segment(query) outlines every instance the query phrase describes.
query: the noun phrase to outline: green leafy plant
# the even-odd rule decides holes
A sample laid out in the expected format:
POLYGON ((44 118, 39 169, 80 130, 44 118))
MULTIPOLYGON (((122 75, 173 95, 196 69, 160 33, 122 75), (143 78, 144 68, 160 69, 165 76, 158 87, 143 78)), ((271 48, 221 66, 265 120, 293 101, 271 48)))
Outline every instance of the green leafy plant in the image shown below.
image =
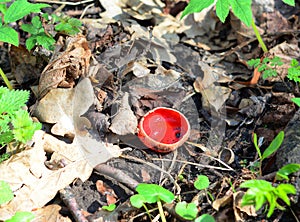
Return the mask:
POLYGON ((42 23, 39 16, 34 16, 31 21, 32 24, 22 24, 21 26, 22 30, 23 30, 31 34, 31 36, 27 39, 26 40, 26 47, 29 51, 30 50, 36 45, 40 45, 49 50, 53 50, 54 48, 55 39, 50 35, 49 34, 47 35, 45 31, 42 23))
POLYGON ((197 205, 194 203, 188 203, 184 201, 182 202, 177 203, 175 207, 175 211, 178 215, 187 220, 192 220, 196 218, 198 213, 197 205))
MULTIPOLYGON (((26 41, 26 49, 31 50, 34 46, 39 45, 49 50, 53 50, 55 41, 54 36, 45 31, 43 24, 39 16, 34 16, 32 19, 31 24, 21 24, 21 29, 31 34, 31 35, 26 41)), ((48 23, 54 25, 54 29, 58 32, 67 35, 74 35, 80 32, 80 28, 82 25, 81 21, 75 18, 71 18, 63 15, 59 16, 54 14, 50 16, 46 13, 41 16, 48 23)))
POLYGON ((8 202, 12 200, 14 196, 14 195, 11 189, 10 188, 9 184, 4 181, 0 181, 0 205, 8 202))
POLYGON ((52 16, 53 23, 55 23, 55 30, 61 33, 68 35, 74 35, 80 32, 80 28, 82 25, 81 21, 75 18, 72 18, 68 16, 62 15, 59 16, 54 14, 52 16))
POLYGON ((205 189, 209 187, 209 180, 207 176, 203 175, 198 175, 197 179, 195 180, 194 185, 196 189, 201 190, 205 189))
POLYGON ((300 164, 290 163, 292 164, 288 164, 279 169, 276 174, 276 180, 289 180, 288 176, 291 174, 296 172, 300 170, 300 164))
MULTIPOLYGON (((269 58, 265 58, 262 60, 258 58, 249 60, 247 63, 249 66, 253 66, 254 68, 258 68, 258 71, 263 73, 263 79, 264 79, 277 76, 278 74, 276 67, 278 66, 282 66, 284 64, 281 59, 280 57, 275 56, 275 57, 271 59, 269 58)), ((292 59, 290 63, 290 67, 288 68, 287 77, 288 79, 297 83, 300 83, 300 67, 299 63, 296 59, 292 59)), ((300 98, 292 98, 291 101, 295 103, 298 106, 300 106, 300 98)))
POLYGON ((288 78, 293 81, 297 83, 300 83, 300 68, 299 63, 296 59, 292 59, 290 63, 290 68, 288 68, 288 73, 287 78, 288 78))
POLYGON ((276 70, 276 67, 284 64, 281 59, 281 58, 276 56, 272 58, 265 57, 261 62, 261 59, 252 59, 247 62, 248 65, 259 69, 257 70, 263 74, 263 79, 265 79, 271 77, 277 76, 278 74, 276 70))
POLYGON ((254 205, 257 212, 264 204, 268 202, 268 210, 267 217, 271 216, 276 208, 280 210, 285 210, 285 208, 278 203, 277 200, 280 199, 290 207, 290 202, 288 194, 296 194, 296 189, 293 185, 289 184, 280 184, 276 187, 272 186, 272 184, 264 180, 250 180, 243 182, 240 186, 240 188, 249 188, 245 194, 242 199, 242 206, 249 205, 254 205))
POLYGON ((198 209, 195 203, 188 203, 184 201, 176 204, 175 208, 175 212, 180 216, 186 220, 193 220, 196 222, 215 222, 215 218, 208 214, 203 214, 200 216, 196 218, 196 217, 198 213, 198 209))
MULTIPOLYGON (((264 180, 250 180, 243 182, 240 186, 240 188, 248 188, 246 193, 242 199, 242 206, 249 205, 254 205, 257 212, 265 203, 268 203, 268 210, 267 217, 271 216, 276 208, 280 210, 285 210, 285 208, 278 203, 276 199, 281 199, 284 203, 290 206, 290 201, 288 197, 289 194, 296 194, 296 188, 291 184, 280 184, 275 187, 271 183, 264 180)), ((262 154, 257 141, 257 136, 255 133, 253 139, 254 145, 256 149, 260 159, 259 169, 260 175, 262 175, 261 168, 263 160, 269 157, 278 150, 284 138, 284 133, 282 130, 274 139, 271 143, 262 154)), ((300 168, 300 164, 287 164, 280 169, 276 174, 275 180, 289 180, 288 175, 297 172, 300 168)))
POLYGON ((140 183, 136 188, 136 190, 138 194, 131 196, 130 201, 133 207, 140 208, 143 206, 147 212, 150 218, 151 219, 146 203, 150 204, 157 203, 158 208, 161 218, 162 222, 166 222, 166 219, 164 214, 162 205, 162 201, 166 203, 171 203, 175 198, 174 194, 168 190, 158 185, 154 184, 148 184, 140 183))
MULTIPOLYGON (((8 183, 4 181, 0 181, 0 205, 8 202, 12 200, 14 197, 13 193, 8 183)), ((25 212, 17 211, 14 216, 4 222, 29 222, 34 219, 35 215, 33 213, 29 212, 25 212)))
POLYGON ((10 90, 5 87, 0 87, 0 145, 3 146, 8 144, 14 142, 18 145, 23 144, 30 140, 36 130, 41 129, 41 124, 32 121, 29 114, 26 110, 22 109, 25 105, 29 97, 29 92, 22 90, 10 90))
POLYGON ((114 211, 116 207, 116 204, 111 204, 107 206, 102 206, 102 209, 109 211, 114 211))
POLYGON ((300 106, 300 98, 292 98, 291 101, 295 103, 299 108, 300 106))
MULTIPOLYGON (((0 10, 4 16, 3 23, 0 23, 0 41, 6 42, 18 46, 19 42, 18 32, 9 25, 13 22, 15 22, 32 13, 38 13, 41 9, 47 7, 51 6, 47 4, 35 3, 30 3, 26 0, 15 0, 8 8, 7 6, 9 1, 0 1, 0 10)), ((26 49, 31 50, 35 45, 39 45, 49 50, 53 50, 55 41, 54 36, 45 31, 43 23, 38 15, 32 18, 31 24, 22 24, 21 26, 22 30, 26 31, 31 35, 26 41, 26 49)), ((59 16, 55 15, 50 16, 46 13, 41 15, 46 22, 54 24, 55 31, 68 35, 74 35, 80 32, 80 28, 82 24, 80 20, 63 15, 59 16)))
POLYGON ((211 193, 207 191, 207 189, 209 186, 209 180, 207 176, 203 175, 198 175, 198 176, 194 183, 194 187, 199 190, 205 190, 207 195, 208 195, 213 202, 214 199, 211 193))
MULTIPOLYGON (((232 9, 233 14, 243 22, 246 26, 252 26, 253 29, 258 41, 262 48, 265 53, 269 51, 268 50, 259 33, 256 26, 253 18, 251 6, 253 0, 245 0, 241 1, 237 0, 216 0, 218 1, 210 0, 190 0, 187 6, 184 10, 182 14, 181 18, 189 14, 197 12, 201 12, 203 9, 207 8, 212 5, 215 5, 216 9, 216 14, 220 21, 224 23, 226 19, 229 14, 230 9, 232 9)), ((283 2, 291 6, 295 6, 295 0, 283 0, 283 2)))
MULTIPOLYGON (((290 68, 288 68, 288 73, 287 77, 291 80, 295 81, 296 83, 300 83, 300 68, 299 63, 296 59, 292 59, 290 64, 290 68)), ((292 98, 291 100, 298 106, 300 107, 300 98, 292 98)))
MULTIPOLYGON (((184 201, 177 203, 175 207, 175 211, 178 215, 187 220, 194 220, 195 218, 195 221, 215 221, 213 217, 207 214, 201 215, 200 217, 196 218, 198 213, 198 209, 196 204, 192 202, 193 203, 188 203, 184 201)), ((209 180, 207 176, 203 175, 198 175, 198 176, 194 183, 194 187, 199 190, 206 190, 209 186, 209 180)))
POLYGON ((262 154, 259 146, 257 138, 257 134, 254 133, 253 138, 253 142, 259 157, 259 174, 262 175, 262 166, 263 160, 264 160, 269 157, 278 150, 282 143, 284 138, 284 132, 282 131, 280 131, 276 137, 273 140, 270 144, 265 150, 262 154))
POLYGON ((214 217, 208 214, 204 214, 200 216, 201 217, 196 218, 194 222, 215 222, 215 221, 214 217))
POLYGON ((50 7, 51 6, 47 4, 37 3, 30 3, 26 0, 15 0, 8 8, 7 6, 10 1, 1 1, 1 5, 0 10, 3 16, 2 21, 0 24, 0 41, 6 42, 14 45, 17 46, 19 45, 19 41, 18 32, 10 26, 10 24, 17 21, 30 14, 31 13, 36 13, 40 12, 41 9, 46 7, 50 7))

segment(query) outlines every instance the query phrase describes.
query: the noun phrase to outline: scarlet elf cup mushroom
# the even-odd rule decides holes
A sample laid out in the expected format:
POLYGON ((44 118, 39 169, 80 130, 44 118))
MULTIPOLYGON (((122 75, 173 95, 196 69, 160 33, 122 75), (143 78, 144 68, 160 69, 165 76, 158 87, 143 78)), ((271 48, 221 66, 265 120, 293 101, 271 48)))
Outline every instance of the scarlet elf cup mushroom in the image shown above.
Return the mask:
POLYGON ((165 153, 170 152, 174 150, 180 146, 188 139, 190 132, 190 125, 186 117, 180 112, 174 109, 163 107, 157 107, 144 115, 140 121, 138 126, 139 130, 138 135, 139 139, 149 148, 157 152, 165 153))

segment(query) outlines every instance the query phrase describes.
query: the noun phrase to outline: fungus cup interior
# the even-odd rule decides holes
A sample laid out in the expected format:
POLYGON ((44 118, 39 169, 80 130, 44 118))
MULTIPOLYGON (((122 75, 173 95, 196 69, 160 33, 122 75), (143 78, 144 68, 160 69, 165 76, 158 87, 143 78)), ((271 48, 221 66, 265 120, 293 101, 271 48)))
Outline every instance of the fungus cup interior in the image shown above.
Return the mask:
POLYGON ((179 142, 189 131, 189 124, 186 118, 179 112, 175 110, 168 108, 156 108, 146 114, 141 121, 140 127, 148 137, 149 137, 153 140, 163 144, 173 144, 179 142))

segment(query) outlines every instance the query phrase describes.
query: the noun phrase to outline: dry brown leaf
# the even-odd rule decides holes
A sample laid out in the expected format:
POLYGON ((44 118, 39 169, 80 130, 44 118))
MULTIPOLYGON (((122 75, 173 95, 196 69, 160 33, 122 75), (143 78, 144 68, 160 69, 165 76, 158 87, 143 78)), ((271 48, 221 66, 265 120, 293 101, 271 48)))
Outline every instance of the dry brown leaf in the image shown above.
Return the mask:
POLYGON ((74 133, 75 133, 74 129, 73 120, 73 106, 72 102, 74 98, 74 89, 70 89, 56 88, 58 89, 53 89, 38 102, 36 107, 34 110, 33 115, 37 117, 39 121, 47 123, 56 124, 51 128, 51 133, 56 135, 63 136, 67 135, 70 137, 74 137, 74 133))
POLYGON ((35 218, 30 222, 39 222, 43 221, 52 222, 70 222, 72 221, 70 218, 62 216, 60 213, 62 207, 56 204, 53 204, 40 208, 32 212, 35 214, 35 218))
POLYGON ((81 127, 90 127, 90 123, 87 119, 83 118, 76 118, 85 113, 94 102, 95 98, 92 86, 89 79, 85 79, 81 80, 75 88, 76 89, 53 89, 44 97, 38 102, 33 111, 33 115, 37 117, 40 121, 48 123, 55 124, 52 128, 51 131, 53 134, 63 136, 67 135, 73 138, 75 133, 74 125, 74 121, 81 121, 77 125, 81 127))
MULTIPOLYGON (((5 173, 0 174, 0 179, 8 182, 14 192, 15 197, 12 201, 5 205, 1 206, 0 211, 0 220, 9 218, 17 211, 30 211, 35 208, 41 208, 55 196, 58 190, 62 189, 71 183, 74 179, 79 178, 84 182, 90 175, 95 165, 105 162, 112 158, 120 155, 120 150, 118 146, 99 142, 91 144, 95 146, 88 148, 97 148, 91 153, 86 154, 83 143, 77 144, 78 140, 70 144, 61 141, 52 136, 41 131, 37 131, 32 140, 34 144, 33 148, 24 151, 15 155, 0 165, 0 171, 5 173), (44 149, 53 154, 49 163, 56 161, 60 161, 64 164, 59 168, 53 168, 54 170, 48 168, 48 164, 45 164, 46 158, 46 153, 44 149), (89 158, 89 154, 93 156, 94 159, 89 158)), ((84 139, 79 136, 81 143, 84 139)))
POLYGON ((216 111, 218 111, 229 97, 232 89, 218 85, 219 82, 227 82, 229 81, 228 77, 224 76, 224 70, 220 70, 216 68, 211 67, 206 64, 202 62, 200 62, 202 70, 203 70, 204 74, 203 78, 199 77, 197 77, 193 84, 194 86, 195 91, 201 93, 203 97, 203 98, 202 102, 204 107, 209 108, 213 106, 216 111))
POLYGON ((109 129, 113 132, 119 135, 135 134, 137 129, 137 119, 130 107, 129 102, 129 95, 126 91, 120 102, 120 106, 115 117, 113 118, 112 123, 109 129))
POLYGON ((101 163, 105 162, 111 158, 118 157, 121 153, 119 146, 104 142, 102 140, 97 129, 93 128, 91 123, 87 118, 82 116, 84 114, 88 111, 89 107, 93 104, 94 96, 93 88, 89 79, 85 77, 75 88, 73 104, 74 110, 73 116, 74 120, 75 136, 73 143, 75 143, 81 147, 82 153, 86 159, 91 165, 93 167, 101 163))
POLYGON ((123 73, 123 76, 130 72, 133 72, 134 75, 139 78, 143 77, 149 74, 150 73, 150 69, 147 66, 147 62, 145 57, 143 60, 130 62, 126 67, 126 69, 123 73))
POLYGON ((233 196, 233 192, 229 192, 231 193, 226 193, 226 195, 221 198, 219 198, 213 201, 212 206, 215 210, 219 211, 220 208, 225 206, 229 204, 231 205, 232 204, 233 196))
POLYGON ((117 20, 115 19, 120 19, 120 17, 124 18, 124 14, 122 10, 122 7, 125 7, 126 5, 127 4, 123 3, 123 0, 109 0, 111 1, 104 0, 100 0, 101 5, 105 10, 104 12, 100 13, 100 16, 105 19, 103 20, 109 22, 114 22, 117 20))
POLYGON ((85 76, 88 71, 91 54, 91 50, 89 49, 87 41, 85 37, 79 34, 79 35, 72 37, 67 37, 65 46, 61 39, 58 41, 60 45, 58 45, 56 50, 53 55, 49 64, 45 68, 41 74, 39 84, 39 98, 41 98, 47 94, 50 90, 59 86, 67 88, 75 86, 75 80, 81 76, 85 76))
POLYGON ((181 25, 179 29, 178 28, 177 33, 184 33, 187 37, 192 39, 198 36, 202 36, 206 35, 216 29, 215 28, 215 27, 218 20, 212 15, 215 14, 210 12, 213 10, 213 6, 211 6, 206 8, 199 13, 194 13, 184 17, 181 21, 181 25))
POLYGON ((235 218, 236 220, 234 221, 245 221, 245 218, 243 217, 243 213, 245 213, 249 216, 253 216, 253 217, 257 216, 254 205, 241 206, 242 198, 245 193, 246 192, 240 191, 233 193, 233 206, 235 218))
POLYGON ((17 211, 30 211, 35 208, 41 208, 55 196, 58 190, 63 188, 72 182, 75 178, 79 178, 84 181, 89 177, 93 169, 85 159, 83 158, 79 147, 73 144, 66 144, 65 142, 57 140, 56 138, 41 131, 36 131, 32 140, 34 142, 34 146, 13 156, 8 160, 0 164, 0 172, 1 170, 0 180, 3 180, 9 183, 15 195, 14 199, 7 204, 1 206, 0 215, 0 219, 6 219, 12 216, 17 211), (64 155, 60 156, 64 159, 66 163, 65 167, 55 170, 51 170, 46 167, 44 163, 46 159, 46 153, 43 147, 48 145, 52 144, 53 151, 58 144, 65 153, 74 155, 71 159, 64 155))
MULTIPOLYGON (((37 80, 43 68, 44 63, 42 62, 40 57, 32 55, 33 54, 24 47, 26 46, 19 45, 19 47, 18 47, 11 45, 9 52, 10 56, 11 68, 11 72, 14 77, 15 77, 18 84, 22 85, 31 81, 33 82, 37 80)), ((3 66, 2 69, 4 68, 3 66)))
POLYGON ((30 211, 35 208, 41 208, 55 196, 57 191, 69 185, 75 178, 80 178, 83 182, 89 177, 95 165, 106 162, 113 157, 118 157, 121 153, 120 148, 112 144, 103 142, 98 138, 90 133, 93 129, 88 130, 90 123, 87 118, 80 116, 86 112, 93 103, 94 93, 89 79, 85 77, 75 88, 73 94, 74 99, 70 101, 73 105, 73 113, 69 116, 65 114, 66 118, 75 125, 75 137, 72 144, 68 144, 42 131, 37 131, 32 139, 33 143, 33 147, 14 155, 8 160, 0 164, 0 179, 9 183, 14 192, 15 198, 6 205, 1 206, 0 211, 0 220, 9 218, 17 211, 30 211), (46 162, 46 151, 51 154, 51 159, 46 162))
POLYGON ((106 200, 108 205, 113 204, 117 202, 117 197, 113 189, 111 188, 101 180, 97 180, 96 182, 96 186, 98 193, 99 191, 102 195, 106 196, 106 200))

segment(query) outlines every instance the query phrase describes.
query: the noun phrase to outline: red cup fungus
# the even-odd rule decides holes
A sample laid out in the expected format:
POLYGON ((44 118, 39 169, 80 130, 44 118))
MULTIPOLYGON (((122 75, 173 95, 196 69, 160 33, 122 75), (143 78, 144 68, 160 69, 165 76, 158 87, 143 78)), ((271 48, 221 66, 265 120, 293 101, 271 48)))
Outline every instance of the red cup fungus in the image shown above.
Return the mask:
POLYGON ((186 117, 180 112, 174 109, 162 107, 158 107, 152 110, 151 110, 143 116, 139 123, 138 129, 139 127, 138 135, 139 139, 149 148, 157 152, 165 153, 170 152, 174 150, 180 146, 188 139, 190 132, 190 126, 188 121, 186 117))

